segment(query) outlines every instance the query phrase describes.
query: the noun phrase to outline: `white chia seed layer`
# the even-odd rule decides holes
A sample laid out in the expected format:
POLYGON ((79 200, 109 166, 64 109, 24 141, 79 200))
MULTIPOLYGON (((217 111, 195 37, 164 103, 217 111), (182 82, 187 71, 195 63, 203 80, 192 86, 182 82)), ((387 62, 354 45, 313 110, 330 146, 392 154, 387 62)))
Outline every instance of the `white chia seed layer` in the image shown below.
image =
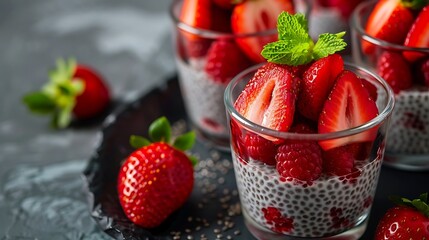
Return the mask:
POLYGON ((310 185, 306 185, 301 182, 291 181, 281 181, 274 166, 265 165, 259 161, 251 160, 245 165, 237 159, 237 153, 232 153, 234 166, 242 207, 255 222, 267 229, 273 229, 272 223, 266 221, 262 209, 270 207, 278 208, 284 218, 293 218, 293 229, 289 232, 280 234, 302 237, 318 237, 331 235, 345 231, 366 218, 369 213, 370 207, 376 188, 382 160, 377 159, 365 165, 357 166, 361 174, 355 177, 353 182, 345 181, 345 177, 323 177, 317 180, 310 185))
POLYGON ((226 84, 221 84, 213 81, 209 75, 205 73, 204 68, 205 62, 205 58, 195 59, 190 59, 189 63, 186 63, 181 60, 176 58, 181 89, 188 115, 191 121, 201 129, 203 129, 209 133, 215 135, 221 135, 228 136, 226 114, 223 99, 226 84))
POLYGON ((395 107, 391 119, 391 126, 393 126, 389 131, 389 136, 387 139, 387 146, 386 150, 391 154, 399 153, 400 154, 429 154, 429 91, 425 89, 422 91, 415 90, 411 91, 402 91, 396 95, 395 107))

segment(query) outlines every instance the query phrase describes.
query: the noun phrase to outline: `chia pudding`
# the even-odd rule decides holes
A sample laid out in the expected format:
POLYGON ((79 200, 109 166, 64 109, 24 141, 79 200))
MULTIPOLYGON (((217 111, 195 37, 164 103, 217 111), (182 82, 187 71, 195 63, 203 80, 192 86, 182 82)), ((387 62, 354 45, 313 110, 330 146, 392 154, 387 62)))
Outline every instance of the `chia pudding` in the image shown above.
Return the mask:
POLYGON ((310 185, 298 180, 286 180, 281 178, 277 172, 275 166, 266 165, 260 161, 251 159, 246 163, 234 152, 233 157, 234 168, 243 212, 263 230, 300 237, 319 237, 328 236, 343 232, 364 221, 367 217, 375 192, 382 161, 378 158, 368 163, 357 164, 355 172, 345 176, 333 177, 324 176, 315 181, 310 185), (275 218, 270 220, 270 213, 279 215, 275 218))

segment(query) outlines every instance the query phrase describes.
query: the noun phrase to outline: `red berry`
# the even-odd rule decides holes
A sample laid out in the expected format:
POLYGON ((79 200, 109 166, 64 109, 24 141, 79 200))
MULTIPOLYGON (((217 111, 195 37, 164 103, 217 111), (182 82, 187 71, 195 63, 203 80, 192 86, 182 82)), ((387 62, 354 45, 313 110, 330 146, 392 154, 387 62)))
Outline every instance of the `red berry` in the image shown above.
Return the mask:
MULTIPOLYGON (((289 0, 254 0, 250 1, 245 1, 239 4, 234 7, 231 19, 232 29, 233 33, 238 34, 245 34, 261 32, 268 30, 276 29, 277 19, 278 15, 283 11, 294 13, 293 1, 289 0)), ((260 54, 263 48, 267 43, 277 41, 277 34, 271 34, 273 35, 237 38, 236 41, 249 58, 256 62, 265 62, 265 60, 260 54)))
POLYGON ((346 175, 352 172, 354 165, 354 153, 349 145, 337 147, 323 152, 323 169, 326 174, 330 175, 339 176, 346 175))
POLYGON ((416 73, 417 77, 417 81, 427 87, 429 87, 429 57, 419 62, 418 61, 417 66, 416 73))
POLYGON ((397 206, 392 208, 387 211, 378 224, 376 229, 375 240, 395 239, 396 240, 423 239, 429 239, 429 217, 416 209, 412 207, 404 206, 397 206))
POLYGON ((207 61, 205 66, 205 70, 212 78, 216 82, 223 84, 227 83, 235 76, 240 72, 251 65, 251 63, 236 44, 234 41, 231 41, 222 39, 214 42, 209 49, 207 55, 207 61))
POLYGON ((379 57, 377 61, 377 71, 380 76, 386 80, 393 89, 395 93, 399 93, 402 90, 406 90, 412 87, 413 82, 412 81, 412 77, 410 68, 408 63, 400 53, 393 52, 389 51, 384 51, 379 57))
POLYGON ((322 170, 322 152, 319 145, 315 142, 305 141, 298 141, 294 142, 288 142, 278 147, 277 154, 275 158, 277 163, 276 168, 281 177, 287 179, 285 180, 290 180, 291 178, 298 179, 302 181, 311 182, 317 179, 321 176, 322 170))
POLYGON ((295 110, 295 104, 299 91, 300 79, 292 76, 287 66, 273 63, 267 63, 259 69, 252 79, 248 83, 237 99, 234 105, 238 112, 251 121, 258 124, 271 129, 281 131, 288 131, 293 121, 295 110))
POLYGON ((249 132, 246 136, 245 139, 245 144, 247 147, 247 151, 249 156, 254 159, 260 161, 269 165, 274 165, 276 164, 275 160, 276 148, 275 144, 269 140, 265 139, 265 138, 253 133, 249 132))
POLYGON ((344 63, 342 57, 337 54, 333 54, 315 61, 303 74, 301 91, 299 96, 298 109, 301 114, 309 119, 317 121, 320 113, 322 111, 323 105, 328 96, 337 77, 343 70, 344 63))
POLYGON ((82 94, 76 97, 76 104, 73 110, 74 116, 79 119, 89 118, 98 115, 106 109, 110 102, 110 95, 109 90, 102 77, 94 70, 86 66, 82 65, 78 65, 74 74, 73 79, 78 79, 83 81, 85 88, 82 94))
MULTIPOLYGON (((404 46, 420 48, 424 48, 429 49, 429 3, 427 6, 422 9, 419 13, 413 24, 409 30, 404 42, 404 46)), ((403 54, 405 58, 409 61, 414 61, 418 59, 428 55, 428 53, 422 53, 405 51, 403 54)))
MULTIPOLYGON (((344 130, 359 126, 366 123, 374 118, 378 115, 378 109, 374 101, 371 99, 367 90, 364 86, 361 79, 359 78, 352 72, 345 70, 338 78, 327 100, 325 101, 324 106, 319 118, 318 125, 318 133, 330 133, 344 130)), ((377 128, 375 127, 359 134, 344 137, 330 140, 324 140, 319 142, 320 146, 326 151, 333 148, 356 142, 363 142, 367 141, 371 142, 374 140, 377 133, 377 128)))
MULTIPOLYGON (((397 44, 403 44, 405 38, 414 20, 413 12, 409 8, 404 5, 402 0, 381 0, 377 2, 368 19, 365 29, 368 35, 386 41, 397 44)), ((374 49, 374 45, 368 42, 363 42, 363 51, 366 53, 373 53, 374 49)))
POLYGON ((119 172, 117 189, 120 203, 127 217, 136 224, 145 228, 152 228, 158 226, 173 212, 183 205, 189 196, 193 188, 194 177, 192 164, 186 155, 165 143, 159 142, 139 149, 134 152, 126 159, 119 172))

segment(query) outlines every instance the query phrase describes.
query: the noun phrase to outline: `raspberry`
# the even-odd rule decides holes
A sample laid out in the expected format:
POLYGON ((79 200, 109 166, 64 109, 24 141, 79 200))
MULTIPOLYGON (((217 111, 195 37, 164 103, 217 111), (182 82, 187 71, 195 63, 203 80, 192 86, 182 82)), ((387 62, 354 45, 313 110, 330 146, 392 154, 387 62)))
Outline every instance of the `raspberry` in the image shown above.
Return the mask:
POLYGON ((276 163, 275 161, 276 147, 274 143, 256 134, 252 133, 248 133, 245 138, 245 144, 247 147, 247 151, 249 156, 254 159, 265 163, 271 165, 275 165, 276 163))
POLYGON ((310 182, 319 178, 322 172, 322 151, 319 145, 315 142, 307 142, 301 141, 292 143, 288 142, 278 148, 277 154, 275 158, 277 162, 277 170, 282 177, 287 179, 291 178, 295 178, 304 181, 310 182))
POLYGON ((339 176, 345 175, 351 173, 353 169, 354 165, 354 152, 350 145, 344 145, 346 146, 337 147, 323 152, 323 168, 326 174, 330 175, 339 176))

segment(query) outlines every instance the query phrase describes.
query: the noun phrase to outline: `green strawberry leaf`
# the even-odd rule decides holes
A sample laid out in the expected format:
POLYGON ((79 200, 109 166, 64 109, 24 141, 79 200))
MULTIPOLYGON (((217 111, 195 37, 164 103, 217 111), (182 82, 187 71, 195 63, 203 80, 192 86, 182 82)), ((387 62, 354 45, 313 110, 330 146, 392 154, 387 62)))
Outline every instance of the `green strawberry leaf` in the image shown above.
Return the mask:
POLYGON ((279 35, 279 40, 265 45, 261 53, 262 56, 269 62, 280 64, 285 64, 295 66, 309 63, 310 62, 322 58, 339 51, 343 50, 347 45, 343 39, 342 39, 346 32, 342 32, 335 34, 323 34, 319 35, 319 39, 316 44, 313 41, 309 35, 308 30, 307 21, 304 15, 299 13, 292 15, 286 12, 282 12, 279 16, 277 22, 277 27, 279 35))
POLYGON ((194 166, 195 167, 199 160, 197 160, 199 159, 194 156, 188 156, 188 157, 190 160, 192 164, 192 166, 194 166))
POLYGON ((52 98, 50 97, 46 94, 42 92, 31 92, 33 93, 26 94, 22 99, 24 103, 28 108, 30 111, 35 113, 42 114, 50 114, 54 112, 56 108, 56 105, 52 98))
POLYGON ((161 117, 157 119, 149 126, 149 135, 152 142, 163 142, 170 143, 171 137, 171 126, 167 118, 165 117, 161 117))
POLYGON ((193 131, 191 131, 181 135, 174 140, 173 146, 178 149, 184 151, 190 149, 191 149, 195 142, 196 136, 195 132, 193 131))
POLYGON ((394 195, 389 197, 390 200, 397 205, 409 207, 417 210, 423 214, 427 217, 429 217, 429 212, 428 197, 428 193, 424 193, 420 195, 418 199, 411 200, 409 199, 394 195))
POLYGON ((142 147, 147 146, 151 144, 151 141, 141 136, 135 135, 131 135, 129 140, 130 144, 133 148, 138 149, 142 147))

